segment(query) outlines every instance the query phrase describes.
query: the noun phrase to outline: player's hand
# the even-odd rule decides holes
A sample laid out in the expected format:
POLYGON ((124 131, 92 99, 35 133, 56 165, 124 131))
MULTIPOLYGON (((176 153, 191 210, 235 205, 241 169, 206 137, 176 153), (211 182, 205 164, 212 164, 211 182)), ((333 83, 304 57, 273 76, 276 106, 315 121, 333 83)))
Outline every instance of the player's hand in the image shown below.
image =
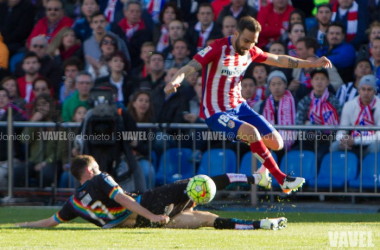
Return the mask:
POLYGON ((152 224, 158 224, 162 226, 166 225, 169 222, 170 218, 168 216, 164 215, 154 215, 150 220, 152 224))
POLYGON ((332 64, 330 60, 324 56, 320 58, 316 61, 315 62, 315 67, 321 67, 328 68, 332 68, 332 64))
POLYGON ((177 88, 181 85, 177 84, 174 84, 176 83, 169 82, 165 87, 164 89, 165 93, 169 94, 177 91, 177 88))

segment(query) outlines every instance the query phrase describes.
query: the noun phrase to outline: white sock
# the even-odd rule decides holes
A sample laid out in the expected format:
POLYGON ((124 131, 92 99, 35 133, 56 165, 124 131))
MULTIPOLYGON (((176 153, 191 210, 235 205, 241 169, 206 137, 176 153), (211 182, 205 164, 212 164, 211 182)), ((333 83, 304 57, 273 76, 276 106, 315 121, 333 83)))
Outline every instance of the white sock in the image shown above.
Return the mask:
POLYGON ((261 181, 262 177, 260 174, 253 174, 253 176, 255 180, 255 184, 257 184, 261 181))

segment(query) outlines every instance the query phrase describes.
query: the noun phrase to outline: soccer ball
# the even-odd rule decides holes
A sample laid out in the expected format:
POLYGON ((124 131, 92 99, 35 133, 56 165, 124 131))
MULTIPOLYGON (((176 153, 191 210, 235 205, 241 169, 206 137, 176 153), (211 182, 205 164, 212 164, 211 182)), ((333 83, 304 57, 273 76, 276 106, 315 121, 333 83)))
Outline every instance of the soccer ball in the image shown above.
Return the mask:
POLYGON ((204 204, 208 203, 212 201, 216 193, 216 187, 214 181, 209 177, 205 175, 197 175, 192 178, 189 182, 186 189, 187 194, 189 198, 193 201, 198 204, 204 204))

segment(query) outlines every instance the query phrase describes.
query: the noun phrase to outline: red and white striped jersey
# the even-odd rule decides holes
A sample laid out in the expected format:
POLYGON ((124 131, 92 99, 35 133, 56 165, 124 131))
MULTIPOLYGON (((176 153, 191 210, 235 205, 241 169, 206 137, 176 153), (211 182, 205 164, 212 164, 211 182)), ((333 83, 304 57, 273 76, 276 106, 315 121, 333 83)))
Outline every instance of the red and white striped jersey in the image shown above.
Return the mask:
POLYGON ((246 55, 240 56, 234 49, 231 43, 231 37, 215 40, 211 45, 198 52, 193 58, 201 64, 203 68, 202 79, 202 100, 200 114, 200 118, 207 118, 218 112, 221 112, 235 108, 236 106, 244 101, 241 95, 241 80, 249 64, 253 61, 260 63, 266 61, 267 57, 267 53, 254 46, 246 55))

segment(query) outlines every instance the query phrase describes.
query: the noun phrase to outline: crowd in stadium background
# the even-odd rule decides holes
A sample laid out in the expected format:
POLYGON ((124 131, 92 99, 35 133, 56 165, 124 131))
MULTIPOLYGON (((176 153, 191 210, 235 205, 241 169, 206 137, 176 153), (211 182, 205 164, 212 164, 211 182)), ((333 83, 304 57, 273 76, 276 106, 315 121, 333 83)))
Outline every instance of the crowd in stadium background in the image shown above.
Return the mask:
MULTIPOLYGON (((80 0, 47 0, 43 1, 15 0, 2 0, 0 4, 0 121, 7 121, 7 107, 13 107, 14 121, 42 121, 82 122, 89 107, 88 99, 91 87, 109 84, 114 88, 118 107, 125 111, 123 117, 129 123, 205 123, 199 116, 199 108, 202 91, 201 72, 194 73, 186 79, 176 93, 168 95, 163 90, 166 84, 179 69, 190 61, 194 55, 209 45, 216 39, 233 35, 239 19, 247 15, 255 17, 262 27, 257 46, 274 54, 286 54, 303 59, 314 60, 323 55, 331 60, 333 67, 319 74, 311 74, 312 69, 271 68, 262 64, 252 64, 244 74, 241 94, 252 108, 275 125, 380 125, 380 101, 376 94, 380 88, 378 67, 380 63, 380 5, 378 0, 255 0, 80 0)), ((33 178, 44 168, 46 178, 52 178, 54 141, 47 141, 41 152, 39 141, 16 142, 15 158, 24 160, 25 143, 29 143, 29 173, 33 178)), ((357 153, 361 142, 366 153, 377 151, 380 147, 376 145, 379 132, 370 131, 363 133, 352 131, 349 135, 333 143, 333 150, 347 148, 357 153)), ((59 172, 67 172, 70 154, 76 155, 75 148, 69 154, 67 145, 59 143, 56 158, 62 167, 59 172)), ((141 165, 146 166, 149 152, 146 141, 130 142, 141 165)), ((330 150, 325 141, 318 144, 318 161, 330 150)), ((207 145, 203 142, 197 141, 195 154, 202 154, 207 145)), ((299 147, 297 141, 285 140, 287 150, 299 147)), ((0 150, 0 161, 7 161, 7 150, 0 150)), ((314 149, 314 142, 303 144, 304 149, 314 149)), ((162 153, 162 147, 156 143, 155 148, 158 154, 162 153)), ((182 146, 192 148, 192 142, 184 141, 182 146)), ((148 166, 142 168, 147 173, 155 170, 148 166)), ((15 130, 18 134, 34 133, 29 131, 15 130)), ((6 141, 0 141, 1 148, 6 148, 6 141)), ((175 142, 168 142, 168 147, 176 147, 175 142)), ((0 127, 1 133, 6 134, 6 128, 0 127)), ((339 130, 338 135, 342 136, 347 132, 339 130)))

